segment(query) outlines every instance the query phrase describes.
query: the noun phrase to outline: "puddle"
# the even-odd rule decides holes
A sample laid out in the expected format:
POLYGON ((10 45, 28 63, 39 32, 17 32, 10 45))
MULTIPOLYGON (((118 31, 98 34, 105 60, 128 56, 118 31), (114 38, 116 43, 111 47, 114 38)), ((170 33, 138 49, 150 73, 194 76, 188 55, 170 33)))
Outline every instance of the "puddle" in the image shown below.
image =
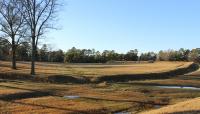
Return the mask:
POLYGON ((170 89, 182 89, 195 90, 200 90, 200 88, 188 86, 156 86, 156 87, 170 89))
POLYGON ((81 97, 79 96, 65 96, 62 98, 71 99, 77 99, 81 97))
POLYGON ((159 105, 154 105, 154 108, 159 109, 157 108, 161 108, 161 106, 159 105))

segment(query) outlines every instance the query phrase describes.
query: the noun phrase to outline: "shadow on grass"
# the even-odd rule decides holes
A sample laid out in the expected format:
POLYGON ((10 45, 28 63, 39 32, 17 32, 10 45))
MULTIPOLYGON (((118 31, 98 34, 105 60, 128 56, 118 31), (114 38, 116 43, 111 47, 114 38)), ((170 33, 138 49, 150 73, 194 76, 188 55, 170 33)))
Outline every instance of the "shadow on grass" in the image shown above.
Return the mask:
POLYGON ((195 71, 199 69, 199 65, 194 63, 190 65, 189 66, 184 68, 180 68, 173 70, 165 72, 157 73, 140 74, 126 74, 118 75, 102 76, 97 78, 93 81, 94 83, 105 82, 103 81, 110 82, 125 82, 133 80, 155 79, 165 79, 180 75, 185 75, 183 74, 189 73, 195 71))
POLYGON ((179 78, 185 80, 198 80, 199 82, 200 78, 200 77, 199 73, 198 75, 193 75, 189 74, 191 75, 184 75, 177 78, 179 78))
POLYGON ((58 97, 62 97, 63 96, 55 95, 54 90, 43 90, 37 91, 30 89, 24 89, 24 88, 8 86, 0 85, 1 87, 12 88, 12 89, 27 90, 31 92, 14 93, 16 94, 1 95, 3 96, 0 95, 0 100, 1 100, 5 101, 22 105, 26 105, 35 107, 39 107, 52 109, 66 111, 66 112, 69 111, 71 112, 71 114, 83 113, 84 114, 103 114, 119 112, 125 110, 129 110, 129 109, 137 107, 138 109, 141 108, 150 108, 156 105, 163 106, 169 104, 167 103, 156 103, 152 101, 139 101, 131 100, 111 99, 102 98, 84 97, 80 97, 87 100, 98 101, 105 101, 120 102, 124 102, 133 103, 133 106, 129 107, 125 109, 116 110, 111 112, 112 111, 106 108, 106 107, 101 109, 87 110, 74 110, 66 108, 63 108, 55 106, 51 106, 43 104, 38 104, 40 105, 33 103, 35 104, 29 103, 25 103, 18 101, 14 101, 17 100, 32 98, 36 98, 48 96, 58 97))
POLYGON ((0 100, 7 101, 17 100, 29 98, 36 98, 41 97, 48 96, 51 94, 48 92, 34 91, 30 92, 27 92, 17 93, 5 95, 0 95, 0 100))
POLYGON ((17 88, 19 87, 2 86, 5 87, 16 89, 28 90, 32 92, 27 92, 17 93, 4 95, 0 95, 0 100, 8 102, 17 104, 21 105, 30 106, 37 107, 41 107, 43 109, 47 108, 51 109, 60 110, 68 112, 70 111, 71 113, 68 114, 72 114, 82 113, 87 114, 105 114, 108 112, 104 110, 106 109, 96 110, 92 110, 84 111, 78 110, 74 110, 66 108, 63 108, 52 106, 43 105, 39 104, 25 103, 18 101, 14 101, 17 100, 32 98, 38 98, 48 96, 52 96, 53 93, 49 92, 34 91, 29 89, 17 88), (95 112, 99 112, 100 113, 95 113, 95 112))
MULTIPOLYGON (((110 110, 105 107, 100 109, 94 109, 86 110, 88 109, 80 110, 75 110, 67 108, 68 107, 64 108, 55 106, 53 106, 42 104, 30 103, 26 103, 18 101, 14 101, 17 100, 28 98, 37 98, 51 95, 49 93, 41 92, 25 92, 23 93, 19 93, 7 95, 1 96, 0 99, 1 100, 16 104, 28 106, 37 107, 41 107, 43 109, 53 109, 58 110, 65 111, 70 114, 103 114, 114 113, 128 110, 136 107, 137 106, 133 104, 133 105, 127 108, 113 111, 110 110)), ((165 104, 158 104, 151 102, 142 102, 138 101, 122 100, 116 100, 104 99, 98 98, 84 97, 80 97, 86 99, 93 100, 98 101, 96 100, 105 101, 121 102, 125 102, 136 103, 138 104, 138 108, 144 108, 150 106, 150 107, 155 105, 159 105, 163 106, 165 104)))
POLYGON ((113 99, 108 99, 100 98, 86 97, 80 97, 82 98, 91 100, 100 101, 107 101, 120 102, 127 102, 140 104, 143 105, 141 104, 146 105, 154 105, 152 106, 156 105, 165 106, 163 105, 168 105, 168 103, 156 103, 152 101, 148 101, 144 102, 146 101, 142 101, 128 100, 123 100, 119 99, 121 100, 113 99))
POLYGON ((31 81, 34 82, 43 82, 58 83, 76 83, 78 84, 89 83, 89 79, 85 77, 78 77, 63 75, 55 75, 46 77, 36 76, 32 76, 28 74, 22 73, 0 73, 0 79, 15 80, 31 81))
POLYGON ((13 80, 17 79, 22 80, 30 80, 36 82, 42 82, 61 83, 77 83, 81 84, 86 83, 94 83, 109 82, 125 82, 133 80, 137 80, 156 79, 165 79, 173 77, 195 71, 196 70, 199 68, 199 65, 193 63, 189 66, 185 68, 180 68, 170 71, 158 73, 139 74, 131 74, 113 75, 103 76, 92 78, 85 77, 79 76, 60 75, 53 74, 49 76, 45 77, 39 76, 32 76, 28 74, 22 73, 2 73, 1 71, 0 75, 0 79, 8 79, 13 80))
POLYGON ((43 109, 48 109, 46 108, 50 109, 54 109, 57 110, 66 111, 67 113, 68 114, 107 114, 109 111, 105 109, 101 109, 91 110, 85 110, 87 111, 83 110, 75 110, 67 108, 56 107, 54 106, 50 106, 38 104, 26 103, 15 101, 11 101, 11 103, 15 103, 16 104, 28 106, 37 107, 41 107, 43 109))
POLYGON ((116 100, 110 99, 98 98, 86 97, 82 97, 80 98, 87 99, 97 101, 105 101, 120 102, 125 102, 133 104, 129 107, 123 109, 119 109, 111 112, 112 113, 117 113, 122 114, 122 112, 127 112, 132 109, 133 109, 134 107, 135 111, 140 112, 142 110, 153 108, 156 106, 162 107, 168 105, 169 103, 169 101, 168 101, 161 103, 157 103, 153 101, 143 101, 127 100, 118 100, 114 99, 116 100))
POLYGON ((48 79, 49 82, 58 83, 89 83, 89 79, 87 78, 80 77, 66 76, 60 75, 56 75, 54 76, 49 76, 48 79))

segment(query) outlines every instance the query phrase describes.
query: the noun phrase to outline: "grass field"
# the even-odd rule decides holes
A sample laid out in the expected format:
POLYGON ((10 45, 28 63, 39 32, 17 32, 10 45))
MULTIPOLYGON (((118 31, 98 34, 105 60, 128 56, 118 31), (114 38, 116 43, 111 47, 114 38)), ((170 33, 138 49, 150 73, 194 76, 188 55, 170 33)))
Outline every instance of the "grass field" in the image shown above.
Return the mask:
MULTIPOLYGON (((187 85, 195 87, 200 87, 200 83, 199 79, 200 71, 197 71, 190 74, 177 76, 172 77, 168 79, 146 80, 122 82, 117 82, 109 83, 105 82, 96 84, 92 83, 86 84, 60 84, 46 83, 18 80, 14 80, 0 79, 0 113, 15 113, 26 114, 37 113, 41 114, 45 113, 56 114, 54 113, 63 114, 77 114, 81 113, 86 114, 110 114, 118 112, 140 113, 141 112, 159 108, 169 105, 179 103, 179 102, 198 97, 200 97, 200 91, 195 90, 183 89, 166 89, 157 87, 157 86, 168 85, 179 85, 177 86, 187 85), (77 99, 64 98, 64 96, 78 96, 77 99)), ((37 63, 39 74, 44 74, 47 76, 59 73, 61 71, 71 74, 75 75, 77 73, 71 72, 69 73, 68 67, 74 69, 77 71, 89 71, 94 73, 104 69, 105 71, 98 75, 93 76, 100 76, 105 74, 108 69, 128 69, 131 71, 123 70, 123 73, 133 73, 160 72, 171 70, 178 68, 187 66, 192 63, 178 62, 159 62, 157 63, 126 64, 124 65, 93 65, 89 64, 85 65, 65 64, 51 64, 37 63), (66 66, 62 69, 61 66, 66 66), (59 70, 54 70, 55 69, 61 69, 59 70), (49 71, 47 69, 51 69, 49 71), (47 73, 44 71, 48 71, 47 73), (133 69, 136 68, 137 70, 133 69)), ((15 72, 9 68, 9 62, 1 62, 1 72, 15 72)), ((24 72, 29 74, 28 63, 20 63, 17 72, 21 73, 23 71, 22 68, 28 68, 24 72)), ((111 70, 111 74, 121 73, 116 70, 111 70)), ((82 75, 85 76, 90 76, 88 75, 82 75)))
POLYGON ((142 113, 140 114, 199 114, 200 112, 200 98, 194 98, 196 99, 189 100, 183 101, 185 102, 177 103, 178 104, 168 106, 160 109, 149 111, 142 113))
MULTIPOLYGON (((141 63, 121 64, 62 64, 44 63, 38 62, 36 65, 36 70, 37 74, 42 76, 59 75, 75 76, 94 77, 98 77, 107 75, 111 75, 130 74, 138 74, 151 73, 168 71, 179 68, 187 66, 191 64, 191 62, 166 62, 146 63, 141 63)), ((0 72, 4 72, 11 73, 9 72, 22 73, 30 73, 30 63, 26 62, 18 62, 18 69, 15 71, 13 71, 10 67, 11 63, 9 62, 0 61, 0 72)))
MULTIPOLYGON (((175 104, 179 102, 198 97, 200 97, 200 92, 195 90, 170 89, 166 89, 154 87, 158 84, 161 85, 167 85, 167 83, 160 84, 163 80, 152 80, 153 84, 146 84, 146 81, 138 81, 118 83, 111 83, 89 84, 61 84, 37 83, 24 81, 14 80, 1 80, 0 87, 0 113, 44 113, 75 114, 79 113, 94 114, 105 114, 123 111, 127 112, 136 113, 161 107, 171 104, 175 104), (74 96, 81 96, 77 99, 73 99, 63 98, 63 96, 74 96)), ((193 86, 200 84, 194 79, 189 77, 191 76, 185 76, 188 78, 188 82, 185 82, 185 84, 195 85, 193 86)), ((177 77, 170 80, 172 84, 180 85, 176 82, 181 79, 181 77, 177 77)), ((169 79, 165 79, 166 83, 169 79)), ((151 82, 151 80, 148 81, 151 82)), ((179 84, 182 85, 182 83, 179 84)))

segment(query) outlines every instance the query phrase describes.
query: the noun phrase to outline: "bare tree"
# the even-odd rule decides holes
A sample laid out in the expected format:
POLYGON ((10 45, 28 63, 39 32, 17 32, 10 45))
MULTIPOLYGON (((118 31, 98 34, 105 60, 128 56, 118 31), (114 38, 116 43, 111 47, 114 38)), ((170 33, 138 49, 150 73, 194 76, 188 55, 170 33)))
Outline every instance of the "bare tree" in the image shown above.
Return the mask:
POLYGON ((0 0, 0 25, 1 27, 0 31, 3 33, 1 39, 7 40, 11 45, 12 51, 12 68, 15 69, 16 69, 16 49, 18 44, 19 44, 22 34, 23 31, 24 33, 23 27, 24 22, 22 14, 20 11, 20 7, 21 8, 17 1, 18 0, 0 0))
POLYGON ((35 58, 37 49, 38 41, 45 32, 47 29, 51 29, 53 28, 51 23, 52 23, 53 20, 56 13, 57 0, 21 0, 21 4, 22 4, 24 9, 23 10, 23 16, 26 22, 29 29, 30 29, 29 33, 31 38, 32 50, 31 67, 31 74, 34 75, 35 75, 35 58))

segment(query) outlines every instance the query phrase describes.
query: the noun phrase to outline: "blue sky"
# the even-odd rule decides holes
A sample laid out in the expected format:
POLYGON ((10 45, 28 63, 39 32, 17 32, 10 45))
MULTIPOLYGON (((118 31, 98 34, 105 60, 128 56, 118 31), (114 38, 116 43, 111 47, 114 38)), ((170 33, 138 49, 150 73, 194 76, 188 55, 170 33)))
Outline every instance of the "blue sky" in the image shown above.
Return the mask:
POLYGON ((93 48, 101 51, 106 49, 111 50, 115 50, 118 52, 126 52, 131 49, 137 49, 142 52, 184 48, 192 49, 193 48, 200 47, 200 0, 65 0, 63 6, 60 11, 58 15, 59 20, 56 24, 62 29, 60 30, 51 30, 47 35, 46 43, 52 44, 53 48, 66 50, 74 46, 78 48, 93 48))

